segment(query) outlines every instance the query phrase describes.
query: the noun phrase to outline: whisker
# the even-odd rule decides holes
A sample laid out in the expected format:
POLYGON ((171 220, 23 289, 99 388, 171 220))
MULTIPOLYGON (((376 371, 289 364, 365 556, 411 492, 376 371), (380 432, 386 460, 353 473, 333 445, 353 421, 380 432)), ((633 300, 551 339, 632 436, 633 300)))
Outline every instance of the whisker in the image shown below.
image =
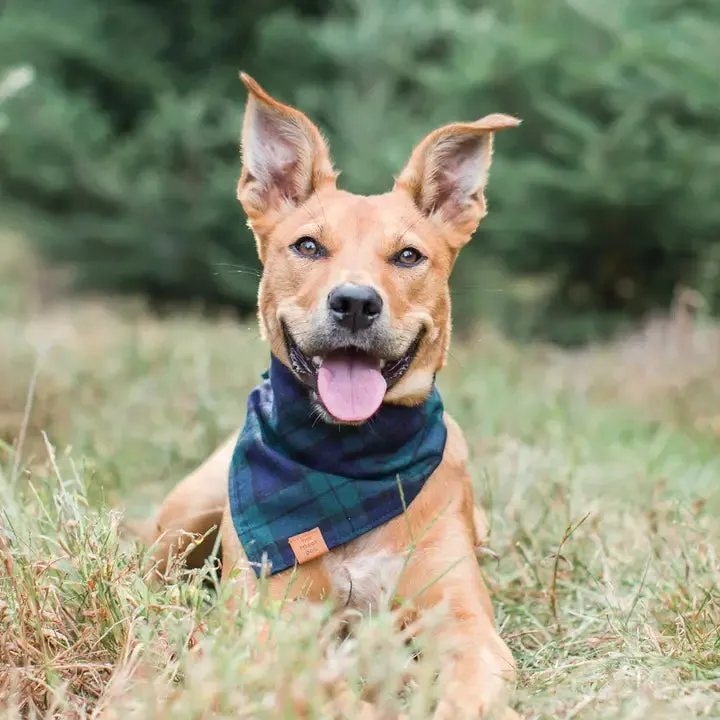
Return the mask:
POLYGON ((415 218, 411 218, 409 223, 405 229, 400 232, 396 237, 396 242, 400 243, 408 232, 418 223, 421 218, 417 217, 415 218))
POLYGON ((454 351, 450 346, 447 351, 448 353, 448 357, 454 362, 462 369, 464 370, 466 369, 466 365, 454 351))
MULTIPOLYGON (((300 206, 306 213, 311 223, 313 223, 315 227, 315 233, 318 238, 322 235, 323 226, 317 219, 314 212, 311 210, 305 201, 300 202, 300 206)), ((323 220, 326 225, 325 217, 324 208, 318 197, 320 204, 321 211, 323 215, 323 220)))
MULTIPOLYGON (((327 226, 327 220, 325 211, 324 206, 321 199, 319 195, 316 195, 317 199, 320 206, 321 214, 322 212, 322 221, 324 226, 327 226)), ((319 227, 318 227, 318 231, 319 231, 323 228, 319 227)))
POLYGON ((468 284, 459 286, 456 285, 451 287, 451 295, 455 295, 466 294, 472 292, 490 293, 499 294, 508 292, 506 288, 487 288, 479 287, 475 285, 468 284))
POLYGON ((213 263, 213 267, 223 268, 238 274, 243 274, 252 275, 260 279, 262 276, 262 272, 256 268, 250 266, 246 266, 229 263, 213 263))

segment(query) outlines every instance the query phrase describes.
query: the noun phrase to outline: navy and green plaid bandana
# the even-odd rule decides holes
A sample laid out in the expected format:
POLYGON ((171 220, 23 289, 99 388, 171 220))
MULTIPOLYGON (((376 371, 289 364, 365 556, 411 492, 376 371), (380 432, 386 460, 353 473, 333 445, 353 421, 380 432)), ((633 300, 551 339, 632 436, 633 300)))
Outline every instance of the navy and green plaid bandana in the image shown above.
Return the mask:
POLYGON ((229 497, 233 523, 256 574, 260 575, 264 557, 270 567, 267 574, 274 574, 294 565, 297 558, 287 540, 317 527, 329 549, 349 541, 377 527, 403 512, 414 499, 442 459, 447 434, 440 395, 435 386, 423 405, 411 407, 384 404, 370 420, 358 426, 328 424, 314 417, 308 391, 278 359, 272 356, 270 370, 263 374, 263 380, 249 395, 246 423, 237 442, 230 469, 229 497))

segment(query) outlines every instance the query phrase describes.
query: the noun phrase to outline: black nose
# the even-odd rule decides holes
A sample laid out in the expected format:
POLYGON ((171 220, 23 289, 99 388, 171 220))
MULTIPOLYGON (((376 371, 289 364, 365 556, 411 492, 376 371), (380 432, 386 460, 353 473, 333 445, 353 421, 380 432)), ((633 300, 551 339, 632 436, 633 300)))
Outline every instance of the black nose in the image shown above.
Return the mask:
POLYGON ((328 296, 328 305, 332 315, 338 324, 354 332, 367 329, 381 313, 383 305, 382 299, 376 290, 369 286, 347 283, 338 286, 331 291, 328 296))

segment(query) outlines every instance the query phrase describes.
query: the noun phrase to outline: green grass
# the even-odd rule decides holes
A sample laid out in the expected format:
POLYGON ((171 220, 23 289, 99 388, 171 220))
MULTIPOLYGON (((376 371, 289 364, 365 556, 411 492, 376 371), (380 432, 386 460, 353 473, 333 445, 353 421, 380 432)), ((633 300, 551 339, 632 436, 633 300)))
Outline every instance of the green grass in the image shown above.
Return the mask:
MULTIPOLYGON (((333 640, 337 624, 323 607, 298 605, 287 618, 261 599, 231 615, 197 576, 160 590, 150 590, 140 577, 141 551, 119 536, 120 507, 130 516, 148 515, 169 487, 242 421, 246 395, 268 360, 255 330, 189 316, 160 322, 133 307, 94 302, 33 308, 6 293, 0 309, 0 614, 0 717, 201 718, 291 718, 301 697, 311 718, 340 717, 333 690, 339 676, 370 686, 382 709, 406 708, 411 718, 426 718, 437 691, 431 680, 438 663, 432 646, 425 646, 422 661, 411 664, 401 638, 390 631, 391 616, 385 613, 361 623, 353 640, 339 646, 333 640), (258 646, 257 633, 269 621, 277 647, 258 646)), ((540 347, 515 347, 488 331, 455 348, 440 383, 447 406, 463 426, 471 448, 473 478, 492 522, 491 547, 500 557, 483 565, 495 599, 498 622, 521 667, 516 705, 525 718, 720 718, 720 437, 720 356, 715 351, 716 329, 697 326, 692 344, 641 340, 571 355, 540 347)))

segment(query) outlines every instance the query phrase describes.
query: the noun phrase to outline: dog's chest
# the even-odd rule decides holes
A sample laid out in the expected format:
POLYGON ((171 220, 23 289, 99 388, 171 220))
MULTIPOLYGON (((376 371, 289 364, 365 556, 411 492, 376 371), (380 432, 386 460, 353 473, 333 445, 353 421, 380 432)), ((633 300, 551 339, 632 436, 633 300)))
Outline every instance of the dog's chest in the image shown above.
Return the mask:
POLYGON ((323 563, 330 579, 334 596, 340 608, 352 609, 365 614, 389 607, 392 601, 405 563, 405 554, 391 551, 381 546, 376 537, 376 533, 372 532, 340 548, 336 548, 323 559, 323 563))

